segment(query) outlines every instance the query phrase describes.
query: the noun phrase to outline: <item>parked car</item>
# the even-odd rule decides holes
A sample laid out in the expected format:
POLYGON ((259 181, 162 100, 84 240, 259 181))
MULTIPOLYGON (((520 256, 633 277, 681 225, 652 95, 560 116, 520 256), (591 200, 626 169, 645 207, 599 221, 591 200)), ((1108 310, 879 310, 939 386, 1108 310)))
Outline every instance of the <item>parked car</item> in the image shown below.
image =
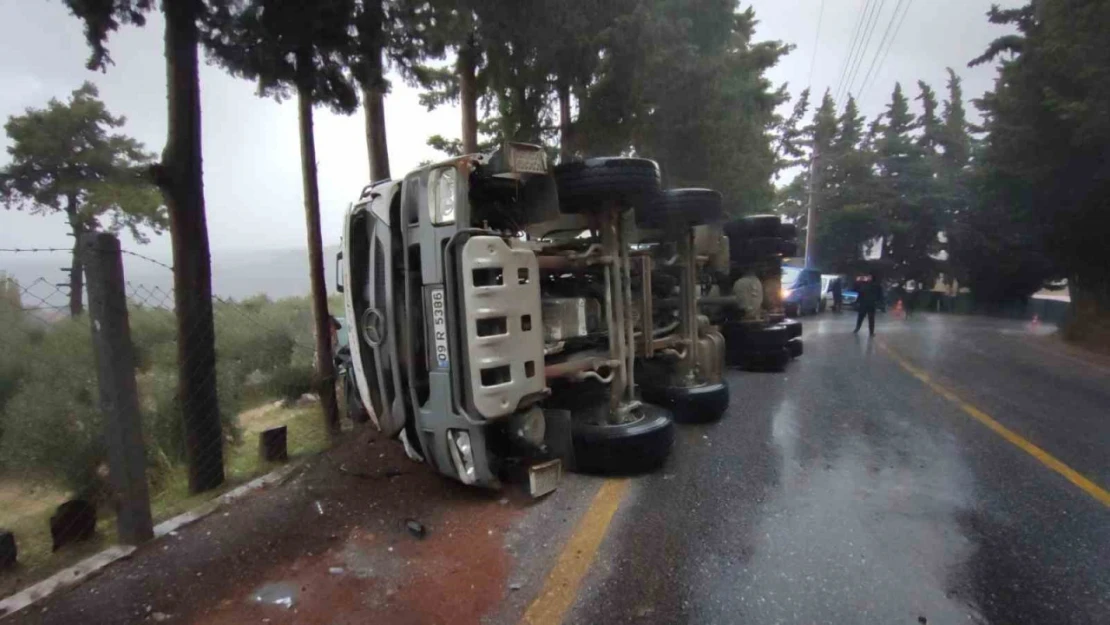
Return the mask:
POLYGON ((784 307, 788 316, 802 316, 806 314, 817 314, 820 310, 822 294, 822 276, 818 270, 784 266, 782 270, 782 297, 784 307))

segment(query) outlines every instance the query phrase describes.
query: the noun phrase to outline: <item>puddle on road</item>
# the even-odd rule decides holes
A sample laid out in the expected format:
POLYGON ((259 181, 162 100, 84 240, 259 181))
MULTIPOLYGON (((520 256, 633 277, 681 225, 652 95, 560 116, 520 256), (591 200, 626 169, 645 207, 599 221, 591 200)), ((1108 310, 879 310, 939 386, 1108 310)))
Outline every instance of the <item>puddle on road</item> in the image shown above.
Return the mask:
POLYGON ((291 609, 296 603, 298 598, 298 590, 296 586, 287 582, 275 582, 273 583, 268 583, 256 589, 251 596, 251 601, 256 604, 265 605, 271 605, 287 609, 291 609))

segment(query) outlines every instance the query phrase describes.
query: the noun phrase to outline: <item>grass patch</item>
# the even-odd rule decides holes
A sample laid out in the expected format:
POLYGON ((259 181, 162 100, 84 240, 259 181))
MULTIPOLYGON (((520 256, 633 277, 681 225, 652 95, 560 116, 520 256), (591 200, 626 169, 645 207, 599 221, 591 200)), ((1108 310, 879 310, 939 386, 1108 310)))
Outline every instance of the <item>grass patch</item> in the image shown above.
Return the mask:
MULTIPOLYGON (((254 478, 274 470, 282 465, 261 461, 258 452, 258 431, 284 424, 288 429, 288 449, 291 461, 321 452, 331 445, 318 404, 283 406, 274 401, 242 414, 254 413, 243 420, 243 435, 237 444, 227 446, 225 458, 225 483, 218 489, 194 495, 189 493, 186 467, 174 467, 163 479, 161 490, 152 494, 152 514, 156 523, 192 509, 254 478)), ((53 552, 48 522, 57 504, 69 497, 65 491, 45 485, 30 486, 14 482, 0 483, 0 526, 15 533, 19 552, 19 564, 16 569, 0 574, 0 597, 7 596, 116 543, 115 517, 109 506, 102 506, 98 513, 97 535, 91 541, 71 545, 58 552, 53 552)))

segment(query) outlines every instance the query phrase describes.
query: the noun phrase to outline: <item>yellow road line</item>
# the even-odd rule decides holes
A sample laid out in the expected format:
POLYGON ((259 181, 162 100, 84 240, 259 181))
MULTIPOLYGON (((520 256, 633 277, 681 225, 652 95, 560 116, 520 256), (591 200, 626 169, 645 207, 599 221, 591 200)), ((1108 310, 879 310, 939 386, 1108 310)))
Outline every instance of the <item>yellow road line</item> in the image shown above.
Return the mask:
POLYGON ((967 414, 989 428, 1007 441, 1026 452, 1050 469, 1056 472, 1104 505, 1110 507, 1110 493, 1091 480, 1082 475, 1039 447, 1003 425, 986 413, 965 401, 950 390, 933 380, 926 372, 911 364, 880 339, 877 344, 900 366, 935 392, 958 406, 967 414))
POLYGON ((629 483, 628 479, 617 479, 604 482, 561 552, 542 589, 523 616, 521 623, 531 625, 559 625, 577 597, 578 589, 597 553, 612 518, 624 497, 629 483))

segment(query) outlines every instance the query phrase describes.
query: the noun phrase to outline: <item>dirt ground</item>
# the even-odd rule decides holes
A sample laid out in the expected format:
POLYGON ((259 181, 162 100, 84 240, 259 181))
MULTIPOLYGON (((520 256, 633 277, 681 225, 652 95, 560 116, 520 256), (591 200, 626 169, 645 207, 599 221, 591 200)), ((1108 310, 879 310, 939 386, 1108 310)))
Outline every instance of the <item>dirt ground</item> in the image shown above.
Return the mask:
MULTIPOLYGON (((15 623, 104 624, 167 622, 212 625, 248 623, 318 623, 335 625, 349 623, 479 623, 521 585, 509 581, 515 567, 509 544, 519 522, 535 504, 518 487, 496 492, 467 488, 436 475, 426 466, 409 461, 394 441, 379 440, 370 432, 359 432, 329 452, 310 459, 281 484, 257 492, 173 534, 141 548, 128 560, 113 565, 97 577, 5 619, 15 623), (418 538, 405 524, 411 518, 422 524, 427 535, 418 538)), ((573 517, 558 520, 568 528, 573 517)))

